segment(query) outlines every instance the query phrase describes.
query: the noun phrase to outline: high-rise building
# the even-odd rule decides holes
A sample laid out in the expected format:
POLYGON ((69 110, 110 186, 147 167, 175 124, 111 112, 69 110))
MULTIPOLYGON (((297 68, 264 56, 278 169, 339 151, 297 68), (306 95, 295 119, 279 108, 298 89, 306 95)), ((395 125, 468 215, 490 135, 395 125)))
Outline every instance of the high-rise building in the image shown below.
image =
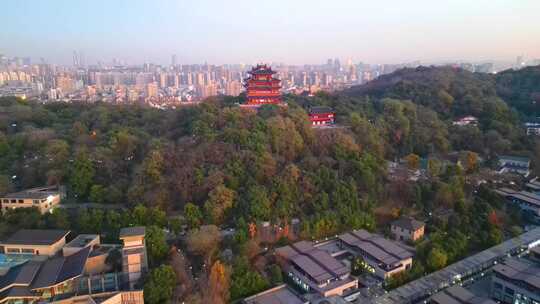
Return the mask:
POLYGON ((167 83, 167 76, 169 76, 165 73, 160 73, 159 76, 159 84, 161 89, 162 87, 162 89, 167 87, 168 86, 167 83))
POLYGON ((147 97, 157 97, 158 95, 158 85, 156 82, 152 82, 147 84, 147 97))
POLYGON ((174 68, 177 64, 177 59, 176 54, 173 54, 171 57, 171 64, 174 68))

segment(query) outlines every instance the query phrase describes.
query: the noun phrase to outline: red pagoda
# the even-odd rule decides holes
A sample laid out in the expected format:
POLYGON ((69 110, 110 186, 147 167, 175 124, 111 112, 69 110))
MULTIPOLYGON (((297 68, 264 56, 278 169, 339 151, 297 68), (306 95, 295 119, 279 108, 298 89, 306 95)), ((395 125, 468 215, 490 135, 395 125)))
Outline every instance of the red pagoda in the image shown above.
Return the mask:
POLYGON ((244 80, 244 84, 246 91, 247 102, 241 106, 254 107, 269 104, 282 105, 282 101, 280 89, 281 89, 280 80, 273 76, 276 72, 266 65, 258 65, 248 72, 250 76, 244 80))

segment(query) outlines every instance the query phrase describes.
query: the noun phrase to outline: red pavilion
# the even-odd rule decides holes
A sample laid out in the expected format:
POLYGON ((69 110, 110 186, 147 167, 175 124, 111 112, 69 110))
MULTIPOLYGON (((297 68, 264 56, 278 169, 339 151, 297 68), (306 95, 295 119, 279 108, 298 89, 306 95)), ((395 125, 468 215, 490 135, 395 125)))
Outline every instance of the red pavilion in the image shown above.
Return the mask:
POLYGON ((282 101, 280 89, 281 89, 280 80, 273 76, 276 72, 266 65, 258 65, 248 72, 250 76, 244 80, 244 84, 246 91, 247 102, 242 106, 253 106, 255 107, 267 104, 272 104, 281 105, 282 101))

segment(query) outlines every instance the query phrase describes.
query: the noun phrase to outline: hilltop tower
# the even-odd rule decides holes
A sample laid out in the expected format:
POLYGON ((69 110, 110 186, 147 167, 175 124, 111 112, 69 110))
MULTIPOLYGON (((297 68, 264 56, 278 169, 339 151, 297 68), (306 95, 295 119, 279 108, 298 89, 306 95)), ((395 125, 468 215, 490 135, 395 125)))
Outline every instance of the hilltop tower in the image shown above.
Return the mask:
POLYGON ((252 68, 252 70, 248 72, 249 76, 248 78, 244 79, 244 85, 246 89, 247 102, 242 106, 255 107, 267 104, 281 105, 282 101, 280 89, 281 89, 281 81, 273 76, 276 72, 266 65, 260 64, 252 68))

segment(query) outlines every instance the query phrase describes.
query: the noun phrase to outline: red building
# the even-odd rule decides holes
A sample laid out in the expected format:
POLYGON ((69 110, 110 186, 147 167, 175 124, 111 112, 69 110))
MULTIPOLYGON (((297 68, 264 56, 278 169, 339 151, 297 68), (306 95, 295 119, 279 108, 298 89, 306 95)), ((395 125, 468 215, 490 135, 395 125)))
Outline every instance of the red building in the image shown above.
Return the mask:
POLYGON ((328 107, 319 106, 317 107, 311 107, 308 114, 311 122, 314 126, 320 125, 324 125, 333 124, 334 122, 335 117, 335 113, 332 109, 328 107))
POLYGON ((247 103, 243 106, 259 106, 267 104, 274 104, 278 105, 282 104, 281 93, 280 91, 281 87, 280 83, 281 81, 273 76, 276 72, 266 65, 258 65, 247 73, 251 75, 243 81, 246 89, 247 103))

